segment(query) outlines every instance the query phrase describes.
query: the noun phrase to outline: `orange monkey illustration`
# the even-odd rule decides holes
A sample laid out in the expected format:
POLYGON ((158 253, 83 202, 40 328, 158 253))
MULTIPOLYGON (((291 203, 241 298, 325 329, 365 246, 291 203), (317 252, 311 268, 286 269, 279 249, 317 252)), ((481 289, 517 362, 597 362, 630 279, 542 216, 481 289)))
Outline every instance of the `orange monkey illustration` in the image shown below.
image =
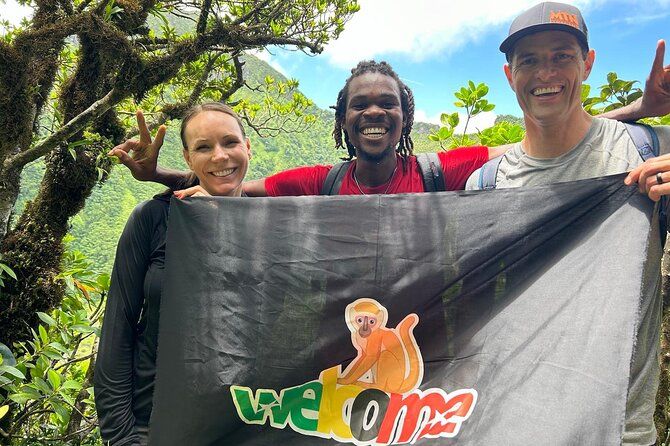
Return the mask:
POLYGON ((423 360, 412 331, 420 319, 413 313, 408 315, 393 329, 386 328, 388 314, 387 309, 372 298, 360 298, 348 305, 345 313, 347 325, 351 331, 352 343, 358 352, 357 356, 342 373, 338 380, 338 384, 353 384, 366 388, 373 388, 390 393, 406 393, 418 387, 423 377, 423 360))

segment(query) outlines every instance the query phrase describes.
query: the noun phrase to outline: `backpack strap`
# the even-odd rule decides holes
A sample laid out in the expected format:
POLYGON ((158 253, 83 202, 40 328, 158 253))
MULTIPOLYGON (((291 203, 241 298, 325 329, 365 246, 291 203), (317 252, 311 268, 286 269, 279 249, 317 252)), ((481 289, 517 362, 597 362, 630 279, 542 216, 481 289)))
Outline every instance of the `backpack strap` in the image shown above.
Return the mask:
MULTIPOLYGON (((660 154, 660 144, 655 129, 648 125, 640 123, 624 123, 629 135, 634 143, 641 157, 644 161, 657 156, 660 154)), ((665 245, 668 227, 668 218, 667 214, 669 201, 667 196, 662 196, 660 201, 659 210, 659 220, 662 245, 665 245)))
POLYGON ((499 166, 502 160, 503 154, 497 157, 490 160, 483 165, 480 169, 478 184, 478 190, 490 190, 496 188, 496 178, 499 166))
POLYGON ((424 192, 438 192, 445 191, 446 189, 445 181, 441 162, 437 153, 423 153, 416 156, 417 161, 422 177, 424 188, 424 192))
POLYGON ((634 143, 640 155, 645 162, 648 159, 659 155, 660 151, 660 145, 657 134, 651 126, 640 123, 624 123, 629 135, 634 143))
POLYGON ((351 161, 346 161, 333 165, 330 171, 329 171, 320 191, 320 195, 338 195, 343 181, 346 174, 351 161))

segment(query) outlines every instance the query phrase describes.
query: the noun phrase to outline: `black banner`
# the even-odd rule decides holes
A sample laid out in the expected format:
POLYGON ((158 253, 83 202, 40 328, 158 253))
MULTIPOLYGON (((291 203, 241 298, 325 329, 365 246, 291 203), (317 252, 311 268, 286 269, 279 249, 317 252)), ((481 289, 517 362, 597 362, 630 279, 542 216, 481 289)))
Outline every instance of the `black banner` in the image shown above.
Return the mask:
POLYGON ((157 380, 150 434, 150 445, 322 445, 344 443, 362 445, 413 444, 617 444, 621 439, 635 338, 644 309, 657 304, 644 301, 643 291, 658 273, 660 247, 657 225, 652 222, 653 202, 624 185, 620 176, 526 189, 426 194, 249 199, 199 198, 171 203, 166 269, 161 310, 157 380))

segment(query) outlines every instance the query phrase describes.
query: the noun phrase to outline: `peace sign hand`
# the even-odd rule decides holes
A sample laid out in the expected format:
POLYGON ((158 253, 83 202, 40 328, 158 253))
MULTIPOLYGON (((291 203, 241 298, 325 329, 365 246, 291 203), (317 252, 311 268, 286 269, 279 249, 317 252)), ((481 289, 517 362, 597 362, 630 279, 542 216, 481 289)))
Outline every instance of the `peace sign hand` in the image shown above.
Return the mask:
POLYGON ((127 140, 121 144, 114 147, 107 155, 118 157, 119 161, 129 169, 134 178, 140 181, 155 181, 157 177, 157 163, 158 155, 164 139, 166 131, 166 127, 162 124, 158 130, 153 141, 146 125, 142 110, 137 110, 136 115, 140 137, 139 140, 127 140))

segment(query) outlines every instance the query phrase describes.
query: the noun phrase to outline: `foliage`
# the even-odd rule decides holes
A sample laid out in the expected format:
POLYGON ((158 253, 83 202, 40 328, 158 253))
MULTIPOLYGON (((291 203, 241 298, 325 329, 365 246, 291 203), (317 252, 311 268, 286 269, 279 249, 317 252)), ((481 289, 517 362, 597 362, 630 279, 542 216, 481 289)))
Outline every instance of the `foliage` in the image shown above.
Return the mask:
POLYGON ((642 96, 642 89, 633 86, 639 81, 627 81, 618 78, 616 72, 610 72, 607 76, 607 83, 599 87, 599 95, 593 97, 589 97, 591 88, 588 84, 583 84, 581 93, 582 103, 585 110, 593 115, 601 114, 627 105, 633 102, 642 96))
POLYGON ((443 150, 459 146, 466 146, 475 144, 477 141, 467 136, 467 132, 469 123, 472 118, 482 112, 492 111, 495 105, 488 102, 484 97, 488 94, 489 88, 486 84, 480 83, 476 85, 473 81, 469 81, 467 86, 462 87, 453 94, 458 99, 454 104, 456 107, 465 109, 466 120, 461 138, 457 142, 453 137, 454 131, 460 120, 458 113, 446 114, 441 114, 441 120, 442 126, 435 132, 429 135, 429 139, 438 142, 443 150))
POLYGON ((283 130, 302 131, 313 123, 312 103, 297 90, 297 82, 268 76, 259 81, 244 70, 246 52, 278 46, 316 54, 342 32, 345 22, 359 9, 356 0, 317 0, 241 2, 234 0, 177 0, 172 2, 117 0, 46 0, 38 2, 23 2, 33 8, 32 18, 19 27, 9 29, 0 40, 0 144, 0 254, 19 279, 6 285, 0 305, 0 324, 3 328, 2 341, 7 343, 32 337, 28 327, 36 328, 39 320, 35 314, 55 308, 64 296, 64 288, 56 278, 60 272, 59 261, 64 249, 62 241, 69 228, 71 218, 82 209, 95 187, 107 181, 113 163, 103 154, 133 133, 133 112, 140 106, 147 112, 150 128, 181 117, 190 106, 209 99, 232 104, 251 128, 264 135, 283 130), (22 170, 36 161, 45 167, 39 171, 40 189, 10 230, 8 223, 14 213, 22 170), (253 99, 235 93, 244 88, 260 93, 253 99))
POLYGON ((92 272, 91 265, 79 251, 68 251, 63 258, 63 271, 57 278, 66 284, 66 295, 60 307, 48 313, 39 312, 38 316, 41 322, 29 340, 14 344, 17 359, 16 365, 0 364, 0 413, 7 411, 11 406, 14 410, 14 420, 5 434, 11 438, 14 444, 41 444, 46 441, 79 444, 94 444, 98 437, 92 387, 92 370, 100 328, 103 301, 109 286, 109 274, 92 272))

